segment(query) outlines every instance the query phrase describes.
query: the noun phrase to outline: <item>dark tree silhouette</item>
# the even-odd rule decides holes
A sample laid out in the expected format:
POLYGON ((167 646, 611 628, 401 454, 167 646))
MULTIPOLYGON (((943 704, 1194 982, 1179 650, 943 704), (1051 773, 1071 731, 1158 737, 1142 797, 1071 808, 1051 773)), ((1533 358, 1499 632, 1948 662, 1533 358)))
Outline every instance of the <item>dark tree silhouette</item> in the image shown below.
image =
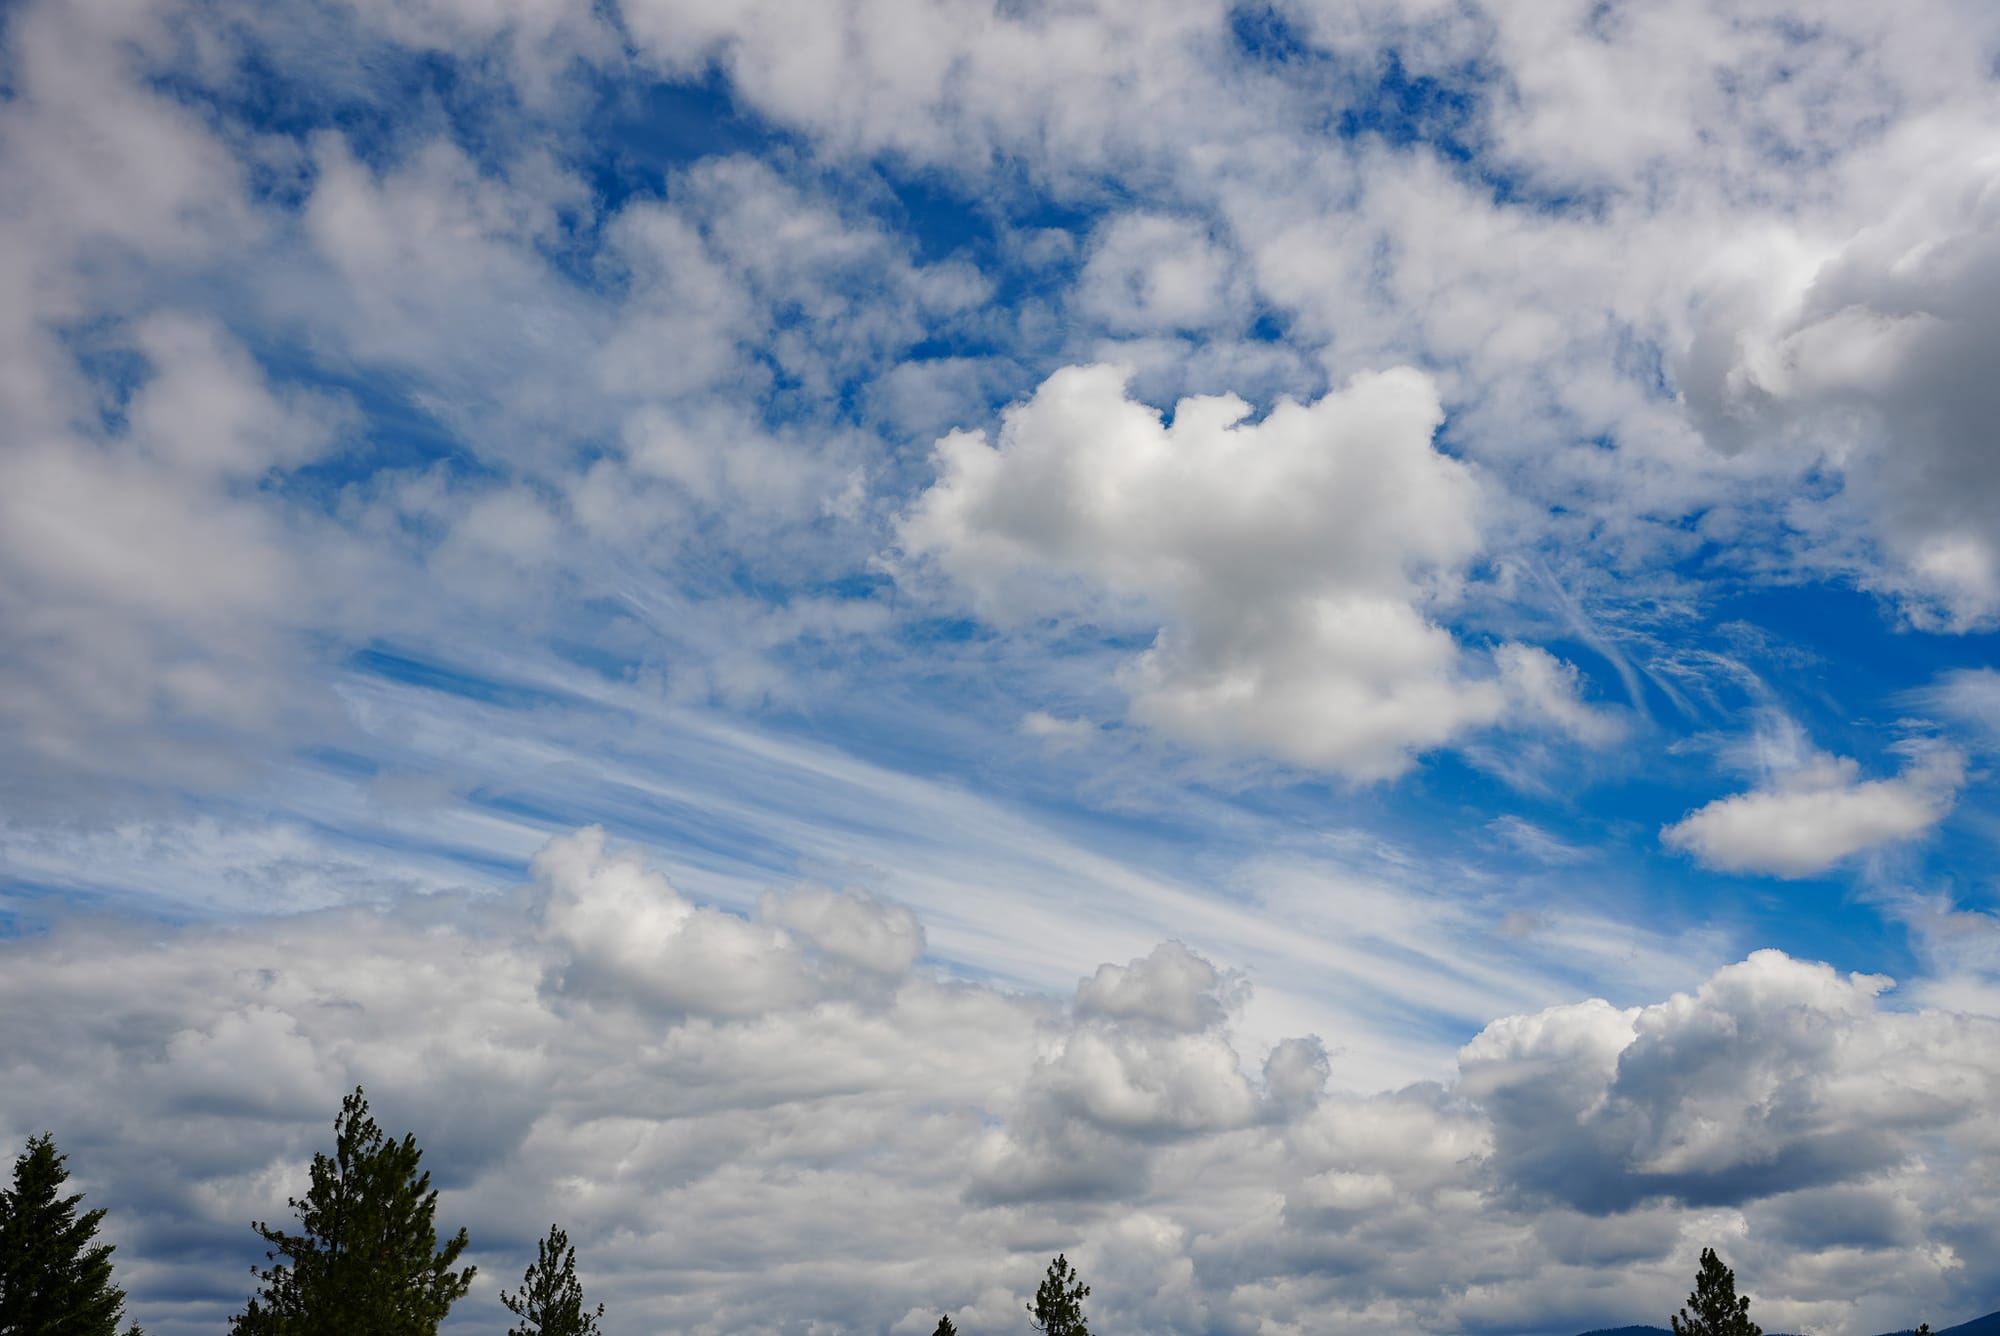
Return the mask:
POLYGON ((253 1221, 253 1227, 271 1247, 266 1258, 290 1260, 255 1272, 263 1283, 260 1292, 232 1322, 231 1336, 341 1336, 362 1331, 374 1336, 432 1336, 452 1305, 468 1291, 475 1268, 452 1269, 469 1242, 463 1228, 440 1248, 433 1223, 437 1192, 429 1187, 429 1173, 417 1171, 422 1154, 411 1135, 391 1142, 371 1117, 361 1088, 344 1101, 335 1123, 335 1155, 315 1154, 307 1196, 287 1202, 298 1216, 301 1233, 290 1233, 253 1221))
POLYGON ((605 1312, 601 1302, 593 1312, 585 1310, 583 1291, 575 1271, 575 1251, 565 1232, 552 1223, 547 1238, 539 1242, 537 1259, 524 1273, 521 1292, 513 1296, 501 1291, 501 1303, 522 1322, 509 1328, 508 1336, 602 1336, 596 1320, 605 1312))
POLYGON ((1068 1265, 1065 1254, 1059 1254, 1051 1263, 1033 1302, 1027 1305, 1034 1329, 1046 1336, 1090 1336, 1083 1313, 1081 1301, 1091 1293, 1090 1288, 1080 1283, 1076 1272, 1068 1265))
POLYGON ((931 1336, 957 1336, 957 1330, 955 1326, 947 1315, 941 1315, 937 1326, 931 1336))
POLYGON ((1762 1336, 1762 1328, 1748 1318, 1750 1298, 1736 1296, 1734 1275, 1712 1249, 1703 1248, 1694 1289, 1679 1314, 1669 1319, 1674 1336, 1762 1336))
MULTIPOLYGON (((66 1156, 57 1151, 51 1134, 32 1136, 14 1166, 12 1187, 0 1192, 0 1332, 7 1336, 115 1336, 123 1313, 124 1291, 112 1283, 112 1245, 92 1242, 105 1210, 75 1211, 82 1194, 60 1194, 67 1179, 66 1156)), ((130 1336, 142 1336, 134 1326, 130 1336)))

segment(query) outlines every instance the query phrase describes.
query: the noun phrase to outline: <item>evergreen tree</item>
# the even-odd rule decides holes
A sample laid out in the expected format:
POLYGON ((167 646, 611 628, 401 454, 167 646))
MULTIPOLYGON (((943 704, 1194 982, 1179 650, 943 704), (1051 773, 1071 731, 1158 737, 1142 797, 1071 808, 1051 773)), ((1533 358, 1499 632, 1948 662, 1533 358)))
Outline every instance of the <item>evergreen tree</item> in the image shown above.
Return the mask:
POLYGON ((941 1315, 937 1326, 931 1336, 957 1336, 957 1330, 955 1326, 947 1315, 941 1315))
POLYGON ((1082 1310, 1081 1301, 1091 1293, 1090 1288, 1082 1284, 1062 1253, 1051 1262, 1033 1303, 1026 1305, 1035 1330, 1046 1336, 1090 1336, 1082 1310))
POLYGON ((66 1157, 57 1152, 51 1134, 32 1137, 16 1161, 11 1188, 0 1192, 0 1336, 115 1336, 122 1313, 125 1293, 111 1282, 113 1245, 93 1242, 104 1209, 76 1213, 81 1194, 60 1195, 67 1178, 66 1157))
POLYGON ((1678 1316, 1669 1319, 1674 1336, 1762 1336, 1762 1329, 1748 1318, 1750 1298, 1736 1296, 1734 1274, 1712 1250, 1704 1247, 1694 1289, 1678 1316))
POLYGON ((538 1257, 524 1274, 521 1292, 511 1296, 502 1290, 501 1303, 523 1323, 510 1328, 507 1336, 602 1336, 596 1321, 605 1311, 601 1302, 593 1312, 585 1311, 583 1292, 575 1271, 575 1251, 564 1231, 552 1224, 547 1238, 538 1243, 538 1257))
POLYGON ((263 1287, 231 1324, 231 1336, 432 1336, 452 1305, 468 1291, 475 1268, 452 1269, 469 1242, 463 1228, 440 1248, 433 1223, 437 1192, 429 1188, 429 1173, 417 1171, 421 1153, 409 1134, 399 1142, 389 1140, 371 1117, 361 1088, 344 1101, 335 1123, 336 1154, 315 1154, 306 1198, 289 1200, 302 1232, 290 1233, 253 1221, 253 1227, 271 1247, 265 1256, 275 1264, 281 1255, 290 1261, 255 1271, 263 1287))

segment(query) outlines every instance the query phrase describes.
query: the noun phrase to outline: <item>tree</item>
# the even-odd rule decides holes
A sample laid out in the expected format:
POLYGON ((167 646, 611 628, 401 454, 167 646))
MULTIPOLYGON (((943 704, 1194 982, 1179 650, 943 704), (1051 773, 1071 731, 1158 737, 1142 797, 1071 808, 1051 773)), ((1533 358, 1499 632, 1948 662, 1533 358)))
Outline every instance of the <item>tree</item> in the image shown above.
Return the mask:
POLYGON ((271 1246, 266 1259, 290 1261, 253 1271, 263 1283, 260 1292, 232 1322, 231 1336, 341 1336, 362 1331, 374 1336, 432 1336, 454 1302, 468 1292, 475 1268, 452 1269, 469 1242, 464 1228, 439 1248, 433 1220, 437 1196, 428 1173, 417 1171, 422 1153, 408 1134, 399 1142, 389 1140, 370 1115, 362 1089, 345 1099, 335 1123, 335 1156, 314 1155, 306 1197, 288 1199, 302 1230, 292 1234, 254 1221, 252 1227, 271 1246))
MULTIPOLYGON (((0 1336, 115 1336, 123 1311, 125 1292, 111 1282, 113 1245, 92 1242, 105 1211, 100 1208, 77 1214, 81 1194, 59 1195, 67 1178, 66 1157, 57 1151, 51 1134, 31 1137, 15 1164, 11 1188, 0 1192, 0 1336)), ((142 1336, 134 1326, 130 1336, 142 1336)))
POLYGON ((539 1242, 537 1259, 524 1273, 521 1292, 511 1296, 502 1290, 500 1302, 523 1322, 510 1328, 507 1336, 601 1336, 597 1320, 605 1312, 601 1302, 593 1312, 585 1311, 583 1292, 575 1271, 575 1250, 564 1231, 552 1224, 547 1238, 539 1242))
POLYGON ((1062 1253, 1051 1262, 1033 1303, 1026 1305, 1035 1330, 1046 1336, 1090 1336, 1082 1310, 1081 1301, 1091 1293, 1090 1288, 1082 1284, 1062 1253))
POLYGON ((937 1326, 931 1336, 957 1336, 957 1330, 948 1315, 941 1315, 937 1326))
POLYGON ((1734 1275, 1712 1249, 1703 1248, 1694 1291, 1690 1293, 1687 1304, 1670 1322, 1674 1336, 1762 1336, 1762 1329, 1748 1318, 1750 1298, 1736 1296, 1734 1275))

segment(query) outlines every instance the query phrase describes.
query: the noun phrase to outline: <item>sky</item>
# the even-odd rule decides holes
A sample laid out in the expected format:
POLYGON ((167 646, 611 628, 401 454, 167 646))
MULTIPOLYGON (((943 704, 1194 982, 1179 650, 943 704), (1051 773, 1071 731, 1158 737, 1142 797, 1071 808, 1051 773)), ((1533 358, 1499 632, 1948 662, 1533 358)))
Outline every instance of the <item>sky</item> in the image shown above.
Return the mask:
POLYGON ((279 1221, 355 1085, 390 1132, 414 1132, 480 1276, 446 1331, 489 1330, 550 1220, 567 1228, 611 1334, 1010 1331, 1054 1252, 1078 1264, 1096 1331, 1544 1336, 1667 1318, 1716 1246, 1769 1330, 1859 1336, 2000 1310, 2000 468, 2000 9, 1982 0, 1274 0, 291 0, 14 0, 0 8, 0 1145, 53 1131, 152 1336, 215 1332, 252 1292, 253 1219, 279 1221))

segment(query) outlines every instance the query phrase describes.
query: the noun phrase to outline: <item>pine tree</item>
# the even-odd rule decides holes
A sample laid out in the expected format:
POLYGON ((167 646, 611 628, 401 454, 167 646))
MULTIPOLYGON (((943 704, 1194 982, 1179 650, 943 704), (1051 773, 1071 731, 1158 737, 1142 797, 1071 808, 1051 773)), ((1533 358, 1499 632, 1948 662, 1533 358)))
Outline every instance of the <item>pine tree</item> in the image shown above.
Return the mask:
POLYGON ((1090 1336, 1082 1310, 1081 1301, 1091 1293, 1090 1288, 1082 1284, 1062 1253, 1051 1262, 1034 1301, 1027 1306, 1035 1330, 1046 1336, 1090 1336))
POLYGON ((408 1134, 400 1142, 390 1141, 371 1117, 361 1088, 346 1099, 335 1122, 336 1155, 315 1154, 306 1198, 288 1200, 302 1227, 296 1235, 253 1221, 253 1227, 271 1247, 265 1256, 275 1264, 281 1255, 290 1261, 255 1271, 263 1288, 231 1322, 231 1336, 433 1336, 452 1304, 469 1290, 475 1268, 452 1269, 469 1242, 463 1229, 439 1248, 433 1220, 437 1196, 427 1172, 417 1172, 422 1153, 408 1134))
POLYGON ((538 1243, 538 1258, 524 1273, 521 1292, 511 1296, 502 1290, 501 1303, 523 1323, 510 1328, 507 1336, 602 1336, 596 1320, 605 1312, 601 1302, 593 1312, 585 1311, 583 1292, 575 1271, 575 1251, 564 1231, 552 1224, 547 1238, 538 1243))
MULTIPOLYGON (((67 1179, 66 1156, 58 1153, 50 1133, 30 1138, 15 1164, 12 1187, 0 1193, 0 1336, 116 1336, 126 1296, 112 1281, 111 1245, 91 1242, 105 1213, 102 1208, 76 1214, 81 1194, 59 1195, 67 1179)), ((130 1336, 142 1336, 135 1326, 130 1336)))
POLYGON ((937 1326, 931 1336, 957 1336, 957 1330, 948 1315, 941 1315, 937 1326))
POLYGON ((1748 1318, 1750 1298, 1736 1296, 1734 1274, 1711 1249, 1703 1248, 1695 1287, 1678 1316, 1669 1319, 1674 1336, 1762 1336, 1762 1329, 1748 1318))

